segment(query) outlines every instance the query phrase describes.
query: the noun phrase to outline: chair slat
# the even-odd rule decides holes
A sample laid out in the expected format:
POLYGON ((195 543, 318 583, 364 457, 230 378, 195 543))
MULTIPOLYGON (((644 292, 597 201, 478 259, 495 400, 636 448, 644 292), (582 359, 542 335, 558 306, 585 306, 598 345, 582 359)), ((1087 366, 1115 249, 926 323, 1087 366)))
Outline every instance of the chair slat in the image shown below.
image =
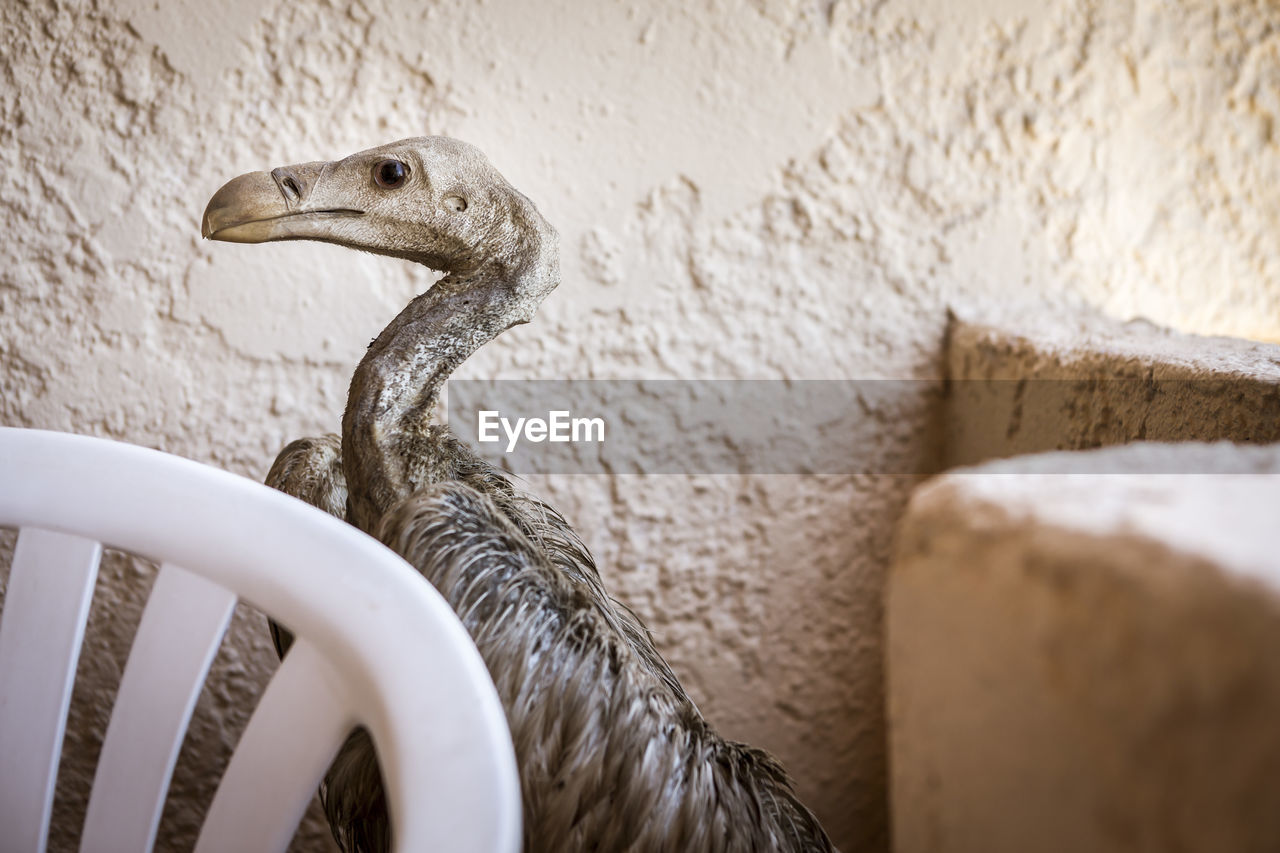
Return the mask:
POLYGON ((273 853, 287 848, 308 805, 333 758, 355 724, 348 697, 335 670, 305 638, 298 638, 268 685, 223 776, 194 853, 219 853, 229 851, 273 853))
POLYGON ((236 596, 216 583, 168 563, 162 567, 150 595, 127 661, 99 759, 81 841, 81 851, 132 850, 151 850, 175 764, 192 713, 208 671, 223 638, 236 603, 236 596))
POLYGON ((99 542, 36 528, 21 529, 11 568, 0 627, 0 826, 6 851, 44 851, 71 692, 102 550, 99 542))

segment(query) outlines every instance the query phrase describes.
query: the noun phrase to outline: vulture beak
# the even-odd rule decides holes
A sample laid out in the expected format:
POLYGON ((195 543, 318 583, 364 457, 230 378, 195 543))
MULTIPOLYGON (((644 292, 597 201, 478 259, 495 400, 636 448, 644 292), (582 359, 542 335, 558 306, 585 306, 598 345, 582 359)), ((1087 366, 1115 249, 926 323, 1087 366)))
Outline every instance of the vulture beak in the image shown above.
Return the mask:
POLYGON ((202 223, 202 236, 209 239, 242 243, 258 243, 276 240, 323 238, 328 219, 362 215, 362 211, 323 204, 323 193, 317 191, 331 163, 315 162, 245 174, 231 180, 216 192, 207 204, 202 223))

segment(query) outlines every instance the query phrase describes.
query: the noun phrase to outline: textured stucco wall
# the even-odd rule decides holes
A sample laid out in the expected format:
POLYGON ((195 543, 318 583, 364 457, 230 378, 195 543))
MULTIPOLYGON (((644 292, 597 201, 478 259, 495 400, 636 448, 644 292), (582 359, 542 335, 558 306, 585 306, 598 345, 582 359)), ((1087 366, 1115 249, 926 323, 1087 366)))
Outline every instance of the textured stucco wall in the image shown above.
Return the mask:
POLYGON ((1280 557, 1275 548, 1275 518, 1280 499, 1280 448, 1213 444, 1139 444, 1093 451, 1021 457, 948 473, 917 491, 904 521, 889 582, 887 640, 894 841, 900 853, 1051 853, 1145 851, 1273 851, 1280 845, 1280 816, 1273 797, 1280 784, 1280 661, 1280 557))
MULTIPOLYGON (((403 264, 309 244, 235 248, 200 244, 197 216, 222 180, 245 170, 338 155, 423 131, 474 141, 562 229, 566 281, 533 324, 513 331, 465 366, 466 375, 552 377, 940 377, 946 304, 1049 297, 1093 304, 1198 331, 1280 337, 1275 229, 1280 156, 1272 137, 1279 69, 1276 6, 1227 0, 1176 3, 968 2, 470 3, 124 0, 99 3, 0 3, 0 227, 0 422, 106 435, 160 447, 259 478, 284 440, 336 428, 351 368, 367 341, 431 275, 403 264)), ((845 849, 882 849, 887 842, 879 600, 891 529, 913 480, 901 477, 701 477, 538 478, 530 484, 564 509, 596 551, 609 583, 645 617, 701 707, 725 733, 775 750, 845 849)), ((245 617, 235 628, 198 714, 195 754, 221 755, 239 730, 239 701, 272 667, 256 622, 245 617)), ((120 640, 149 576, 124 565, 105 575, 89 648, 120 659, 120 640)), ((881 425, 886 454, 917 442, 919 423, 903 417, 881 425)), ((72 729, 91 748, 104 720, 87 710, 72 729)), ((199 807, 190 795, 166 819, 188 827, 199 807)), ((207 790, 196 761, 178 768, 190 790, 207 790)), ((108 668, 84 692, 111 689, 108 668)))

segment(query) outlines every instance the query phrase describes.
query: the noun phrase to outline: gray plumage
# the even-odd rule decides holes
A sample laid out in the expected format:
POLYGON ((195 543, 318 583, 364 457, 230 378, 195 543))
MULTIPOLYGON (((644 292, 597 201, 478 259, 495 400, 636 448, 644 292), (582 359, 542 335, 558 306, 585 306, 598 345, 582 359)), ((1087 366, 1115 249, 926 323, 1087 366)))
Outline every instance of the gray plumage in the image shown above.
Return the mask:
MULTIPOLYGON (((558 283, 557 238, 549 223, 470 146, 440 137, 398 142, 339 161, 247 175, 232 181, 211 200, 205 221, 205 236, 251 242, 278 239, 319 239, 422 262, 448 275, 416 299, 375 339, 353 376, 342 436, 297 440, 281 451, 266 482, 367 530, 407 559, 443 594, 470 632, 497 687, 514 740, 523 795, 525 848, 531 851, 824 851, 832 848, 817 820, 797 799, 782 767, 766 752, 722 739, 699 714, 635 613, 607 595, 588 550, 559 513, 514 486, 430 417, 443 381, 474 350, 509 327, 530 320, 538 304, 558 283), (402 163, 409 179, 389 188, 379 178, 400 173, 386 162, 402 163)), ((390 850, 389 826, 373 744, 361 729, 346 742, 325 779, 321 796, 336 839, 350 852, 390 850)), ((290 638, 273 625, 282 655, 290 638)))

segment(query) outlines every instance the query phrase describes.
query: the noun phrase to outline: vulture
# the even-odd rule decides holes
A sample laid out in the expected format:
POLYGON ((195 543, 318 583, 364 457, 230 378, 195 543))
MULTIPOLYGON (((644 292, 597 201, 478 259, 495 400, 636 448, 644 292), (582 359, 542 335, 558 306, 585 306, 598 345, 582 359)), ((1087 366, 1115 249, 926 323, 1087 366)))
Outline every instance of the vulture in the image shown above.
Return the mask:
MULTIPOLYGON (((332 162, 313 162, 241 175, 221 187, 207 205, 201 232, 208 239, 245 243, 303 239, 322 241, 423 264, 446 275, 407 305, 373 341, 354 372, 339 435, 304 438, 285 446, 270 469, 266 483, 347 521, 396 550, 444 595, 473 638, 497 687, 512 735, 519 769, 526 851, 830 851, 832 845, 816 817, 799 801, 782 766, 765 751, 722 738, 699 713, 637 615, 607 594, 589 550, 559 512, 520 489, 432 418, 444 380, 469 355, 513 325, 527 323, 559 281, 558 235, 529 199, 513 188, 475 147, 443 136, 401 140, 332 162)), ((321 783, 322 804, 336 840, 347 853, 389 851, 391 831, 374 746, 364 729, 350 735, 321 783)), ((283 656, 292 638, 281 626, 271 626, 278 650, 283 656)))

